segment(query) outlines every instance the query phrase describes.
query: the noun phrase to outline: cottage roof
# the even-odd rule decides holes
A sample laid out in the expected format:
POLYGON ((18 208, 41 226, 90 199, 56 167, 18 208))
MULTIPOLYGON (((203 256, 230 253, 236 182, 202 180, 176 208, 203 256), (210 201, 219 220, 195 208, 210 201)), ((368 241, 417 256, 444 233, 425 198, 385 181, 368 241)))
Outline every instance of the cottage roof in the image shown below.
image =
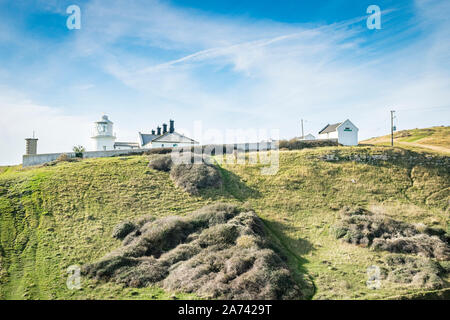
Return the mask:
POLYGON ((140 132, 139 131, 139 136, 141 141, 141 145, 144 146, 149 143, 153 141, 154 139, 158 137, 158 135, 148 134, 144 134, 140 132))
POLYGON ((153 139, 151 142, 168 143, 188 143, 199 144, 196 141, 183 135, 176 132, 171 133, 169 132, 164 134, 153 139))
POLYGON ((319 134, 328 133, 336 131, 338 127, 343 123, 341 122, 339 123, 333 124, 329 124, 326 126, 320 131, 319 130, 319 134))

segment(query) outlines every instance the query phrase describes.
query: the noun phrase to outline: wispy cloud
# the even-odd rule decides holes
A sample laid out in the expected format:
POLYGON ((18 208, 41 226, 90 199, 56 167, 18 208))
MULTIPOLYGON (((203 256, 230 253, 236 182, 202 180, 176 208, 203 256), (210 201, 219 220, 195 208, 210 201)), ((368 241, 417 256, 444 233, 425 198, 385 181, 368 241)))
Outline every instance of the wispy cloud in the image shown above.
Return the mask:
POLYGON ((17 164, 21 162, 21 156, 25 151, 25 138, 31 137, 34 131, 39 140, 38 147, 38 153, 66 152, 70 152, 72 146, 80 144, 90 146, 89 135, 91 128, 89 118, 80 116, 68 115, 59 108, 42 105, 37 104, 27 98, 26 94, 0 86, 0 149, 8 152, 2 152, 0 159, 0 165, 9 164, 17 164))
MULTIPOLYGON (((135 7, 128 13, 131 25, 136 26, 136 21, 150 21, 147 29, 145 24, 139 26, 141 41, 151 43, 155 39, 163 39, 177 48, 204 48, 175 59, 147 66, 141 60, 133 66, 132 59, 121 58, 105 66, 106 70, 129 86, 146 93, 151 97, 159 96, 193 108, 221 112, 233 112, 251 114, 263 121, 271 119, 279 123, 285 118, 305 116, 319 119, 325 111, 330 117, 323 121, 337 121, 343 117, 364 118, 359 116, 360 106, 365 106, 368 113, 385 108, 391 102, 388 97, 403 92, 407 102, 413 92, 406 94, 404 90, 409 87, 414 79, 425 74, 429 77, 429 70, 410 69, 417 61, 418 55, 413 53, 423 44, 416 41, 397 51, 385 51, 379 43, 367 44, 364 38, 364 16, 330 25, 308 26, 295 25, 291 26, 267 21, 260 24, 245 23, 241 21, 223 20, 202 16, 196 13, 185 15, 175 10, 162 6, 166 19, 153 21, 153 15, 142 20, 134 19, 135 7), (202 76, 209 80, 211 76, 224 77, 218 70, 229 68, 241 78, 235 82, 225 82, 223 92, 209 93, 202 76), (195 33, 196 27, 191 34, 192 20, 198 21, 209 36, 203 37, 204 32, 195 33), (168 26, 166 22, 176 18, 176 25, 168 26), (182 40, 176 37, 179 31, 183 33, 182 40), (227 45, 214 46, 219 40, 227 45), (271 37, 266 36, 265 30, 271 30, 271 37), (409 67, 409 74, 402 73, 409 67), (125 59, 126 64, 117 63, 125 59), (390 61, 399 62, 395 66, 390 61)), ((116 8, 109 13, 125 15, 127 8, 116 8)), ((128 22, 121 19, 120 26, 124 26, 128 22)), ((111 16, 107 21, 118 21, 111 16)), ((395 10, 387 10, 382 13, 387 14, 395 10)), ((387 37, 393 35, 386 31, 387 37)))
MULTIPOLYGON (((21 94, 34 101, 28 104, 19 99, 13 103, 0 100, 1 111, 8 114, 4 123, 8 137, 15 140, 14 145, 21 145, 25 134, 38 124, 43 128, 45 121, 56 124, 61 117, 75 117, 72 122, 78 124, 65 128, 72 140, 52 143, 53 151, 66 150, 75 139, 87 144, 90 131, 84 129, 100 111, 110 113, 121 130, 118 135, 130 139, 137 130, 147 130, 171 117, 186 128, 195 120, 203 120, 205 127, 218 129, 255 127, 264 128, 279 128, 283 137, 298 135, 299 118, 307 119, 307 132, 316 133, 325 124, 349 118, 360 127, 361 138, 385 134, 389 123, 387 119, 389 108, 418 109, 413 112, 399 114, 399 128, 439 124, 450 117, 448 109, 436 111, 419 111, 430 106, 448 105, 450 100, 450 47, 449 3, 434 1, 416 1, 409 10, 410 16, 399 23, 398 18, 405 8, 383 8, 382 30, 366 30, 364 11, 354 18, 332 24, 319 23, 295 24, 233 16, 229 17, 188 9, 182 9, 160 1, 105 1, 94 0, 82 4, 82 30, 68 33, 63 41, 46 50, 47 43, 10 26, 14 37, 0 31, 0 41, 8 42, 20 37, 23 55, 32 53, 26 46, 31 43, 36 52, 46 52, 21 70, 12 70, 6 66, 1 66, 0 77, 5 82, 21 76, 21 94), (21 122, 20 132, 10 126, 13 120, 31 111, 46 114, 49 119, 33 123, 21 122)), ((50 136, 51 126, 40 142, 45 150, 47 141, 56 141, 50 136)), ((47 9, 61 15, 61 6, 51 2, 47 9)))

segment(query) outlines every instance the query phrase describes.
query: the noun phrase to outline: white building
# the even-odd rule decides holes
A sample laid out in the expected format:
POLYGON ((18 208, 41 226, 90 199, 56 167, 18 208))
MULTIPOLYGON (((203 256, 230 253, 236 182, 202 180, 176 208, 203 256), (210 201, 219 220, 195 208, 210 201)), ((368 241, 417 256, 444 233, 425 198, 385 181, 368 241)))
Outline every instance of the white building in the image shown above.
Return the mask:
POLYGON ((139 143, 135 142, 115 142, 114 145, 114 150, 123 150, 138 149, 140 148, 139 143))
POLYGON ((167 130, 167 124, 163 124, 162 128, 158 126, 156 130, 152 130, 151 134, 146 134, 139 132, 139 142, 141 148, 166 148, 181 147, 197 145, 200 143, 179 133, 175 132, 174 121, 170 119, 170 126, 167 130))
POLYGON ((114 150, 114 145, 116 138, 113 133, 113 123, 109 120, 107 115, 103 115, 101 121, 96 121, 93 134, 91 138, 93 139, 93 149, 96 151, 114 150))
POLYGON ((170 119, 170 129, 167 128, 167 124, 163 124, 162 128, 158 126, 157 131, 153 130, 151 134, 146 134, 139 132, 139 142, 116 142, 116 138, 113 132, 113 122, 108 119, 108 116, 103 115, 101 120, 95 122, 94 131, 92 136, 93 142, 93 150, 96 151, 121 150, 125 150, 145 148, 166 148, 190 146, 199 144, 199 143, 179 133, 175 132, 174 121, 170 119))
POLYGON ((308 134, 304 136, 298 138, 298 140, 305 141, 309 141, 314 140, 316 139, 314 135, 310 134, 308 134))
POLYGON ((329 124, 319 132, 318 139, 328 139, 326 140, 332 139, 336 140, 341 144, 347 146, 353 146, 358 145, 358 133, 359 129, 348 119, 343 122, 330 125, 329 124))

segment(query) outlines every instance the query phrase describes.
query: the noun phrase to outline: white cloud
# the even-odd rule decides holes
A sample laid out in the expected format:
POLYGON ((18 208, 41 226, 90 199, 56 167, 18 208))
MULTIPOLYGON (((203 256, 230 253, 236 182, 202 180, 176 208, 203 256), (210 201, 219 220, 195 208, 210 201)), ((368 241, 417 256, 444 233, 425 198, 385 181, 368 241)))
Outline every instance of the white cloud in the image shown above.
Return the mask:
MULTIPOLYGON (((254 127, 271 129, 280 128, 282 138, 298 135, 300 118, 307 119, 307 131, 316 134, 324 125, 349 118, 360 127, 360 139, 388 133, 390 109, 426 108, 448 104, 450 97, 449 63, 450 59, 449 21, 446 17, 450 7, 434 1, 417 1, 414 19, 400 32, 395 34, 387 28, 377 31, 380 37, 368 39, 363 16, 331 25, 313 25, 285 24, 272 21, 260 21, 236 17, 229 18, 171 6, 157 1, 112 1, 94 1, 82 6, 83 26, 51 54, 42 58, 46 70, 42 70, 36 83, 58 82, 57 74, 76 75, 70 68, 77 68, 77 64, 87 61, 92 68, 91 74, 99 77, 75 79, 71 87, 85 97, 93 97, 88 105, 100 105, 112 118, 117 128, 127 140, 135 140, 135 131, 150 129, 171 117, 186 128, 196 120, 203 120, 205 130, 254 127), (105 78, 118 80, 130 90, 127 105, 107 104, 99 92, 120 98, 124 91, 103 88, 105 78), (388 44, 405 39, 412 40, 392 49, 388 44)), ((39 152, 52 152, 70 149, 73 144, 88 143, 90 124, 97 114, 88 117, 70 114, 55 105, 46 107, 20 99, 6 102, 3 94, 0 98, 0 109, 4 113, 2 130, 12 143, 0 145, 14 148, 15 160, 24 148, 24 139, 38 124, 39 152), (54 133, 64 129, 63 122, 67 122, 67 139, 54 133), (16 120, 25 119, 16 129, 16 120)), ((439 113, 422 111, 398 114, 400 129, 438 124, 448 117, 448 108, 439 113)), ((386 10, 382 21, 389 22, 393 11, 386 10)), ((77 97, 71 96, 71 106, 77 105, 77 97)), ((8 156, 2 155, 1 161, 7 161, 8 156)))
MULTIPOLYGON (((299 117, 310 118, 316 132, 326 123, 352 118, 361 128, 361 138, 384 133, 374 119, 382 121, 390 106, 402 105, 427 107, 449 101, 447 93, 449 88, 448 69, 442 70, 447 44, 442 44, 445 32, 435 28, 426 37, 418 38, 398 49, 382 51, 392 35, 387 29, 385 39, 372 43, 364 43, 364 25, 362 17, 332 25, 314 26, 286 25, 269 21, 258 22, 209 16, 193 11, 182 11, 155 2, 150 11, 136 1, 130 9, 112 1, 107 11, 102 12, 107 18, 102 30, 110 30, 108 41, 113 43, 132 30, 142 43, 166 49, 188 51, 185 55, 161 63, 139 59, 133 65, 133 56, 122 52, 118 58, 105 64, 105 69, 125 84, 139 91, 151 100, 158 96, 158 103, 165 99, 188 109, 199 119, 206 119, 210 125, 226 127, 230 122, 224 124, 221 120, 226 113, 242 115, 230 124, 243 127, 247 123, 281 128, 286 137, 297 134, 296 128, 299 117), (211 77, 224 78, 220 71, 230 66, 237 81, 228 81, 225 76, 223 91, 210 90, 208 81, 211 77), (427 46, 435 34, 438 40, 427 46)), ((438 11, 419 7, 414 30, 423 30, 431 17, 427 10, 436 15, 438 11)), ((420 125, 420 119, 410 119, 412 125, 420 125)), ((383 14, 387 15, 393 10, 387 10, 383 14)), ((436 22, 443 27, 445 22, 436 22)), ((164 103, 158 107, 164 109, 164 103)))
POLYGON ((84 117, 70 115, 66 114, 57 108, 35 104, 20 93, 6 88, 1 88, 0 91, 0 149, 2 152, 0 159, 0 165, 15 164, 21 163, 21 157, 25 152, 25 138, 31 137, 34 130, 38 140, 38 153, 70 152, 73 146, 80 144, 90 148, 89 134, 91 129, 90 120, 84 117))

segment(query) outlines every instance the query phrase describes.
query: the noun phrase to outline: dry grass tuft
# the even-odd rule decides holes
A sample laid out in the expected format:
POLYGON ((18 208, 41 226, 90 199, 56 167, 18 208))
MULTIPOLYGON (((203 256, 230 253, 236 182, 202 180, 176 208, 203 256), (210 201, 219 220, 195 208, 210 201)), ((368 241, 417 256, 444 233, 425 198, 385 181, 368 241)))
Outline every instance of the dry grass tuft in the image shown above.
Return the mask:
POLYGON ((333 231, 336 238, 341 238, 345 241, 353 244, 372 247, 374 249, 387 251, 395 253, 412 253, 441 260, 446 260, 450 259, 450 249, 447 243, 448 239, 445 234, 444 230, 429 228, 394 220, 383 215, 375 215, 368 211, 362 208, 345 208, 341 211, 342 215, 342 220, 333 226, 333 231))
POLYGON ((129 221, 124 221, 115 226, 115 227, 112 234, 113 238, 119 239, 122 240, 129 234, 134 231, 137 227, 135 224, 129 221))
POLYGON ((57 159, 55 160, 58 162, 71 161, 71 159, 66 153, 62 153, 64 154, 59 155, 57 159))
POLYGON ((300 150, 308 148, 314 148, 330 146, 336 146, 340 145, 336 142, 338 141, 324 140, 315 140, 309 141, 294 139, 290 139, 292 140, 283 140, 279 141, 279 146, 280 150, 284 149, 285 150, 300 150))
MULTIPOLYGON (((253 211, 242 211, 235 206, 226 204, 217 204, 205 207, 185 217, 168 217, 147 222, 132 232, 124 239, 122 247, 108 255, 102 260, 84 267, 83 272, 93 278, 120 283, 132 287, 144 287, 157 284, 168 290, 193 293, 206 298, 231 299, 296 299, 305 298, 282 258, 271 248, 267 242, 262 222, 253 211)), ((122 224, 115 230, 122 230, 128 222, 122 224)))
POLYGON ((222 179, 219 171, 217 167, 209 162, 210 159, 203 159, 203 157, 191 155, 191 163, 187 164, 174 164, 170 155, 162 155, 155 158, 150 161, 149 166, 151 168, 160 171, 170 172, 170 176, 176 185, 192 195, 198 195, 201 189, 210 188, 210 187, 215 188, 222 186, 222 179))
POLYGON ((150 159, 149 167, 155 170, 167 172, 169 172, 172 166, 172 160, 170 155, 160 155, 151 160, 150 159))
POLYGON ((49 167, 57 165, 58 163, 65 162, 75 162, 80 161, 80 158, 73 158, 68 155, 69 154, 63 153, 57 157, 58 158, 54 160, 40 165, 42 167, 49 167))
POLYGON ((219 170, 213 165, 205 163, 199 164, 181 164, 173 166, 170 175, 174 181, 177 186, 183 189, 187 192, 194 195, 198 194, 201 189, 210 188, 219 188, 222 184, 222 179, 219 170))
POLYGON ((396 254, 386 256, 385 260, 387 268, 385 275, 386 275, 386 280, 396 283, 409 284, 415 287, 431 290, 439 289, 444 286, 444 282, 441 277, 444 275, 445 271, 439 263, 430 259, 396 254))

